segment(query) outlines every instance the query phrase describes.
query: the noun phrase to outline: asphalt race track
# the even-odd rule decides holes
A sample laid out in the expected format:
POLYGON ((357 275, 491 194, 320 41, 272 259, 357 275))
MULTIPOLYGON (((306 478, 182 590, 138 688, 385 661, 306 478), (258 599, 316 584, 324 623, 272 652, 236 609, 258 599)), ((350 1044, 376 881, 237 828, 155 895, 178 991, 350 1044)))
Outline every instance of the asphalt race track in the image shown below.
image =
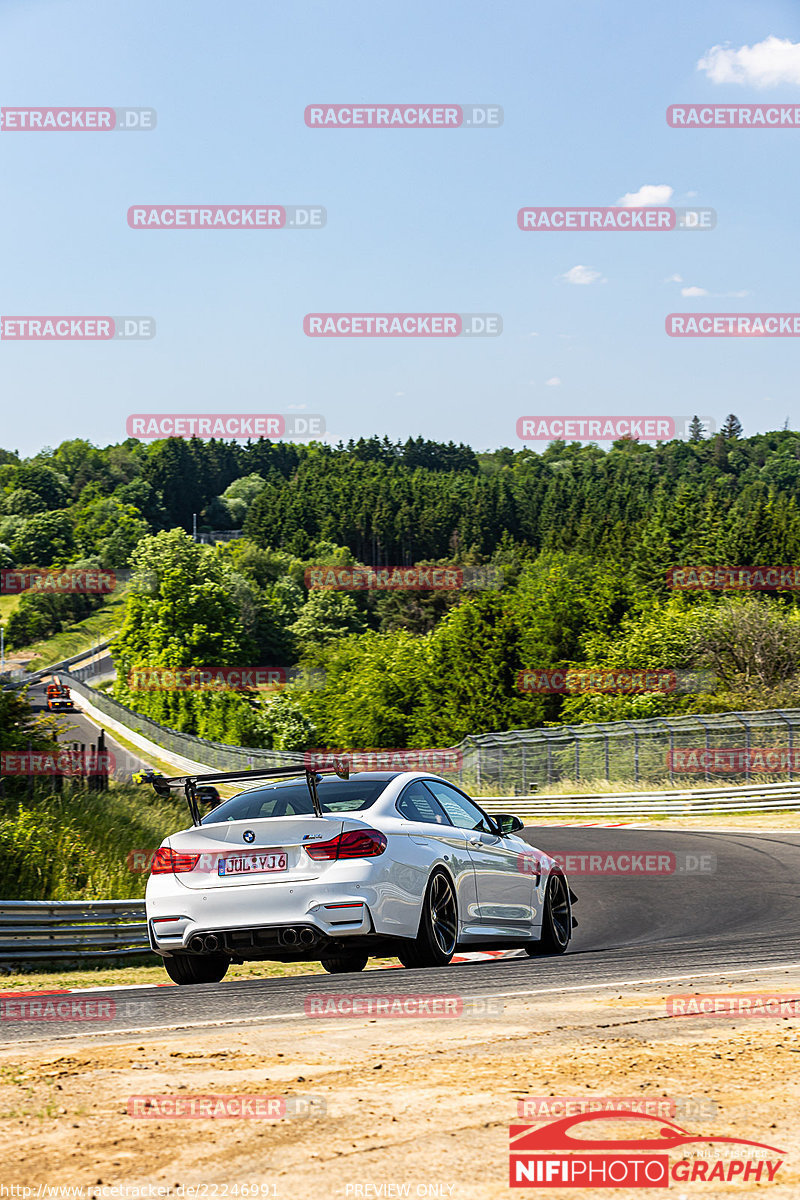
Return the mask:
MULTIPOLYGON (((83 744, 88 752, 96 743, 101 729, 80 711, 80 696, 72 695, 76 706, 74 710, 56 713, 66 730, 59 738, 61 745, 83 744)), ((129 780, 132 773, 147 765, 145 761, 115 741, 112 734, 106 733, 106 748, 114 758, 116 778, 120 781, 129 780)), ((28 698, 35 713, 48 713, 46 691, 48 679, 44 682, 33 684, 28 691, 28 698)))
MULTIPOLYGON (((555 959, 532 959, 523 954, 502 959, 454 964, 440 969, 366 972, 358 975, 332 976, 322 973, 313 977, 242 980, 202 986, 127 989, 86 993, 96 1000, 107 996, 116 1011, 107 1022, 58 1022, 58 1037, 261 1022, 303 1016, 305 998, 316 993, 384 993, 399 988, 412 993, 459 994, 464 1000, 580 990, 625 983, 683 979, 684 990, 702 990, 703 977, 727 972, 734 984, 737 972, 751 977, 762 968, 800 963, 800 832, 709 832, 600 827, 554 827, 525 829, 525 839, 551 853, 620 852, 674 854, 680 867, 688 856, 704 856, 712 871, 653 876, 572 876, 571 883, 579 898, 575 911, 579 921, 569 954, 555 959)), ((53 1022, 3 1021, 0 1042, 55 1040, 53 1022)))

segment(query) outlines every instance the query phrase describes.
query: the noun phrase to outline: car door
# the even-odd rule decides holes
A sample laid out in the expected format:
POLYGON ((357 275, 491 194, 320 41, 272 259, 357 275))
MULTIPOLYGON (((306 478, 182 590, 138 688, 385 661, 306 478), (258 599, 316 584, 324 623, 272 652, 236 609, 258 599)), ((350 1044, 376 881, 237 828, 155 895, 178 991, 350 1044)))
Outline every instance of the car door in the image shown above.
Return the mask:
POLYGON ((459 916, 462 927, 477 921, 478 899, 474 861, 467 847, 467 832, 453 824, 435 798, 421 780, 414 780, 404 788, 396 802, 401 829, 414 843, 427 851, 431 862, 442 859, 451 870, 455 885, 459 916))
POLYGON ((513 835, 500 835, 490 818, 468 797, 454 786, 434 778, 424 782, 455 827, 465 830, 467 837, 467 848, 474 864, 477 889, 477 923, 482 933, 492 932, 494 936, 518 936, 530 933, 534 919, 534 879, 530 873, 520 868, 520 841, 513 835))

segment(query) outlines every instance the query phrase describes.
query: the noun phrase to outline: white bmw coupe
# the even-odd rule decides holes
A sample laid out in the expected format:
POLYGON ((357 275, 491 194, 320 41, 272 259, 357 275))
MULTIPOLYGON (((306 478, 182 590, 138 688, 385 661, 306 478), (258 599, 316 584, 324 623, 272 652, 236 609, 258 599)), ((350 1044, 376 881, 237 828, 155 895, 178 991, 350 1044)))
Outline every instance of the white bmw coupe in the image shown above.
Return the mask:
POLYGON ((563 954, 571 940, 573 895, 559 863, 517 836, 523 822, 511 815, 488 815, 459 788, 439 777, 421 772, 380 771, 323 775, 294 768, 169 778, 147 772, 137 778, 163 795, 180 786, 186 795, 194 825, 169 836, 155 854, 146 891, 147 923, 152 950, 162 956, 169 976, 178 984, 220 982, 231 962, 319 960, 330 973, 362 971, 370 955, 397 956, 405 967, 446 966, 457 949, 525 949, 530 956, 563 954), (200 816, 202 800, 219 801, 213 784, 262 780, 200 816))

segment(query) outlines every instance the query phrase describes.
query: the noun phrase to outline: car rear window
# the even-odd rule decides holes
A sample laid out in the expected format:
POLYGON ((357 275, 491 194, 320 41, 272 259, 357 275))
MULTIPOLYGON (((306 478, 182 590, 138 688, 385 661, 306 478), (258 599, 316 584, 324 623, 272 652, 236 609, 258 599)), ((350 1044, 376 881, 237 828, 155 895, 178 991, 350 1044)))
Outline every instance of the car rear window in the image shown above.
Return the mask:
MULTIPOLYGON (((242 793, 216 807, 201 820, 204 825, 228 821, 300 815, 313 815, 314 811, 305 779, 284 781, 242 793)), ((322 811, 326 813, 346 813, 366 810, 373 804, 386 786, 388 780, 343 780, 334 776, 320 780, 317 786, 322 811)))

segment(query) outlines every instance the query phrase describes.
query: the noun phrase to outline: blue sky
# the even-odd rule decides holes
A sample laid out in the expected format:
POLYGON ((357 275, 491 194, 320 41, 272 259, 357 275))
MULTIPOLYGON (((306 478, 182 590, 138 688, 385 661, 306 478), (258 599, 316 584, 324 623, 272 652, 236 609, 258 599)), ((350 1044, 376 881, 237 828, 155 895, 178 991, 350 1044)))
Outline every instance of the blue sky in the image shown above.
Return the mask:
POLYGON ((153 341, 93 344, 0 341, 0 445, 28 454, 78 435, 102 445, 125 438, 125 416, 134 412, 322 413, 332 440, 376 433, 518 447, 516 419, 529 414, 739 415, 748 434, 795 423, 797 339, 671 339, 663 328, 668 312, 790 312, 800 309, 795 283, 800 130, 672 130, 664 120, 667 105, 679 102, 800 102, 800 17, 795 4, 685 1, 664 6, 582 0, 427 3, 236 0, 224 8, 203 0, 0 3, 0 102, 3 106, 146 105, 158 111, 158 127, 150 133, 0 133, 2 315, 147 314, 158 324, 153 341), (672 188, 671 204, 711 205, 718 227, 707 233, 521 233, 515 223, 520 206, 607 205, 654 184, 672 188), (494 130, 315 130, 303 125, 307 103, 494 102, 504 107, 504 125, 494 130), (302 331, 303 315, 318 312, 500 312, 505 331, 493 339, 310 339, 302 331), (323 204, 328 223, 322 231, 131 230, 125 220, 130 204, 323 204), (726 47, 729 78, 696 65, 715 46, 726 47), (772 38, 791 44, 743 54, 772 38))

